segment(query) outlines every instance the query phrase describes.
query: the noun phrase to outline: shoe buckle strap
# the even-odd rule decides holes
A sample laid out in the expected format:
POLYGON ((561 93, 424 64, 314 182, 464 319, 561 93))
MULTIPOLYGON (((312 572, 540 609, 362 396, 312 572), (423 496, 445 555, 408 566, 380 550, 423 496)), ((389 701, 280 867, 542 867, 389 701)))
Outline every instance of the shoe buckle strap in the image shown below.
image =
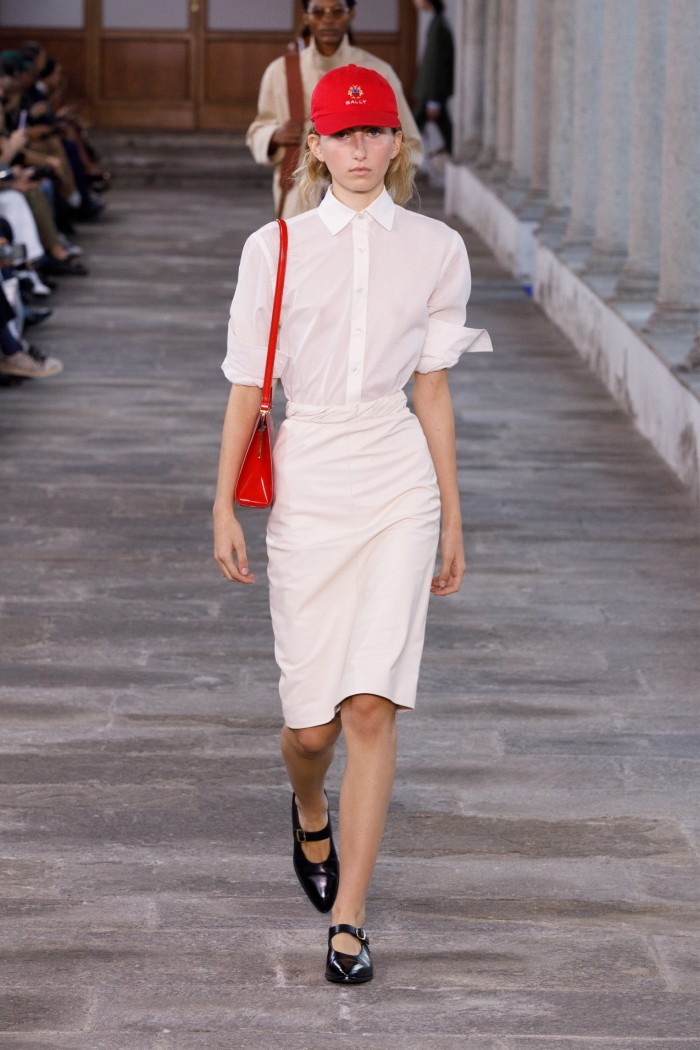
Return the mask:
POLYGON ((364 927, 356 927, 345 923, 341 923, 330 927, 329 932, 329 942, 335 936, 340 933, 348 933, 353 936, 363 944, 369 945, 369 939, 364 927))
POLYGON ((295 838, 298 843, 322 841, 330 838, 330 830, 327 824, 325 828, 319 831, 306 831, 300 827, 295 829, 295 838))

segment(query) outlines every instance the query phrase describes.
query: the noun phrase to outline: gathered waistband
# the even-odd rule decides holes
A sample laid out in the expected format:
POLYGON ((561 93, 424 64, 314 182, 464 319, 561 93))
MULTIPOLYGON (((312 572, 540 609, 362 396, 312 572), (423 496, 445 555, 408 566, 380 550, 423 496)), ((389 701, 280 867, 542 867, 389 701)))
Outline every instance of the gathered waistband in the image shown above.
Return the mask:
POLYGON ((343 405, 331 405, 327 406, 304 404, 288 401, 286 407, 286 418, 308 422, 331 423, 340 423, 358 419, 379 417, 393 414, 405 407, 407 400, 406 395, 402 390, 398 392, 375 400, 343 405))

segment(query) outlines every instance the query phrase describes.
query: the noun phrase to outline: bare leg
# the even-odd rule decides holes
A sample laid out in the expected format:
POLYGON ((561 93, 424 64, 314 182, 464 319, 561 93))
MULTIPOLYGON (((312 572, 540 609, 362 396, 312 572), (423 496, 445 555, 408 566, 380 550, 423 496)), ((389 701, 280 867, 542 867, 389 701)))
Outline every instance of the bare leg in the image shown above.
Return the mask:
MULTIPOLYGON (((377 858, 393 784, 396 755, 396 706, 384 698, 367 694, 349 697, 341 706, 341 720, 347 748, 347 761, 340 794, 340 879, 338 895, 333 910, 333 924, 341 923, 362 926, 365 920, 365 899, 377 858)), ((351 954, 359 952, 359 942, 349 934, 338 934, 332 942, 336 950, 351 954)))
MULTIPOLYGON (((323 830, 327 822, 327 806, 324 790, 325 777, 334 755, 335 745, 341 729, 341 718, 337 716, 329 723, 304 729, 294 730, 284 725, 282 730, 280 744, 289 777, 296 799, 301 826, 307 831, 323 830)), ((317 842, 302 843, 303 853, 313 863, 320 863, 328 858, 330 851, 328 839, 317 842)))

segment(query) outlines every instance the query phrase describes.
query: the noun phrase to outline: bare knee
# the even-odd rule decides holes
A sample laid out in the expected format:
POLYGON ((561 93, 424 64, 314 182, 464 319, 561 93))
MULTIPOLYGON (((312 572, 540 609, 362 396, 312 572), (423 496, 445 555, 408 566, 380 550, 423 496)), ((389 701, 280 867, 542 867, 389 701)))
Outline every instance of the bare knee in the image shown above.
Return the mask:
POLYGON ((334 745, 338 735, 338 730, 334 723, 298 729, 291 729, 285 726, 285 731, 292 735, 294 745, 298 752, 307 757, 316 757, 326 752, 334 745))
POLYGON ((374 738, 383 734, 392 734, 395 730, 395 722, 396 708, 392 702, 382 697, 366 694, 362 694, 349 697, 342 703, 341 714, 344 731, 366 739, 374 738))

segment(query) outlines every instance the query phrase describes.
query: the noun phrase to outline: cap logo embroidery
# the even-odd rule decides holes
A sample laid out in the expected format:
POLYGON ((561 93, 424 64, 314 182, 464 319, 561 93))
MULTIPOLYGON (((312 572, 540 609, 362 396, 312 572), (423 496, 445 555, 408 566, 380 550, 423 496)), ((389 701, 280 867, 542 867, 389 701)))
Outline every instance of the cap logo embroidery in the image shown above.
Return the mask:
POLYGON ((359 85, 351 85, 348 89, 347 93, 350 99, 346 100, 346 105, 361 104, 366 104, 366 100, 363 97, 364 93, 359 85))

